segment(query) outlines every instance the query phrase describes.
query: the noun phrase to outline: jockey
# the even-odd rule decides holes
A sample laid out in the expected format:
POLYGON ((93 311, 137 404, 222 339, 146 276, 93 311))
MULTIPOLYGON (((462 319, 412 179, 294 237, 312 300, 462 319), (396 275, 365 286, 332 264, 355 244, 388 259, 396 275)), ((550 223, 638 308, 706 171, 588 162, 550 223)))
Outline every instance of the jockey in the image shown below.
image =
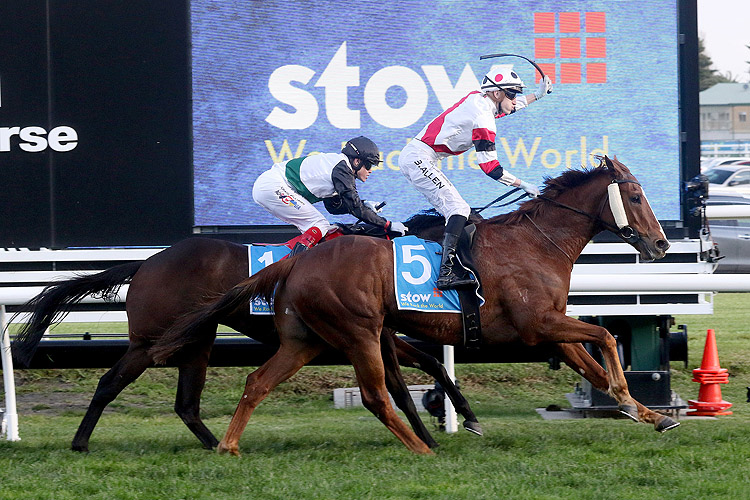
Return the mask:
POLYGON ((399 167, 405 178, 445 217, 446 222, 441 263, 437 286, 440 290, 477 285, 472 277, 459 268, 455 268, 457 242, 470 214, 470 207, 438 166, 438 160, 449 155, 458 155, 475 146, 479 166, 489 177, 509 186, 520 187, 533 197, 539 194, 537 187, 516 177, 502 167, 498 162, 495 143, 496 133, 495 119, 511 114, 542 98, 545 94, 551 92, 552 84, 548 77, 543 78, 534 94, 525 95, 521 94, 524 84, 517 74, 506 66, 494 65, 482 80, 481 91, 471 92, 424 127, 415 138, 406 145, 399 155, 399 167))
POLYGON ((350 214, 365 222, 382 228, 387 232, 394 232, 404 236, 407 230, 403 223, 396 221, 389 221, 376 214, 376 202, 360 200, 354 180, 366 181, 372 167, 381 161, 378 149, 374 142, 363 136, 348 140, 340 153, 321 153, 274 164, 270 169, 260 175, 254 183, 252 193, 254 201, 283 221, 296 226, 303 234, 287 243, 292 249, 291 256, 315 245, 330 231, 336 228, 312 205, 322 200, 327 210, 333 214, 350 214))

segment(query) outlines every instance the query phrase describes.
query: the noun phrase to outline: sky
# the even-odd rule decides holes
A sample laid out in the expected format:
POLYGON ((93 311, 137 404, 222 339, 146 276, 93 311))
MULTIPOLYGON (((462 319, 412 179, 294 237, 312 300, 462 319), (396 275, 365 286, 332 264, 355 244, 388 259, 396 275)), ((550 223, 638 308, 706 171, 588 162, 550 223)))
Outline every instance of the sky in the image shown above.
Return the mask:
POLYGON ((750 82, 750 65, 745 61, 750 61, 750 49, 745 47, 750 44, 750 0, 697 0, 698 16, 698 35, 703 38, 706 51, 714 63, 713 67, 723 74, 730 72, 739 82, 750 82))

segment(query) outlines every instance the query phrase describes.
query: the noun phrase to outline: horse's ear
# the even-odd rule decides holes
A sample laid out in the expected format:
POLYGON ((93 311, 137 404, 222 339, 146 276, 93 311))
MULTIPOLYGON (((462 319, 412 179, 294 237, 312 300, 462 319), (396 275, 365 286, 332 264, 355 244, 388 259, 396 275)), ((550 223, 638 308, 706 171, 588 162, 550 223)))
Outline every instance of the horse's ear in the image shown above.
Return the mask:
POLYGON ((604 162, 609 169, 615 170, 616 168, 614 164, 610 158, 606 155, 604 155, 603 158, 604 162))
POLYGON ((615 155, 611 160, 606 154, 603 158, 606 165, 613 175, 613 177, 624 177, 630 174, 628 168, 618 160, 615 155))

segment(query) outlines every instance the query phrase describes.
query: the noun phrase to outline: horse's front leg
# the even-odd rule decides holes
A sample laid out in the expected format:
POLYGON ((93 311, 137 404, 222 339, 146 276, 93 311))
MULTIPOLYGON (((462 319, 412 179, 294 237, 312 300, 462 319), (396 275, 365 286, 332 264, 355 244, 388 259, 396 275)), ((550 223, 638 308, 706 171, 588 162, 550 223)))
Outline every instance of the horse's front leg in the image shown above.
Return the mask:
POLYGON ((396 354, 395 341, 396 336, 393 332, 387 329, 383 329, 381 336, 381 355, 383 360, 385 371, 385 381, 387 388, 398 408, 402 410, 410 423, 414 431, 420 439, 431 448, 435 448, 439 445, 430 434, 419 416, 407 385, 404 380, 396 354))
POLYGON ((586 323, 567 316, 561 312, 554 311, 544 315, 542 321, 536 323, 536 331, 526 333, 537 342, 574 343, 581 343, 590 342, 598 346, 601 350, 606 366, 607 393, 617 401, 619 410, 635 421, 639 421, 638 403, 630 395, 625 377, 617 354, 615 338, 603 327, 586 323))
POLYGON ((399 363, 403 366, 408 366, 419 369, 431 376, 442 386, 457 412, 465 418, 463 425, 465 429, 477 435, 482 436, 483 432, 482 428, 470 407, 468 402, 448 375, 444 367, 436 358, 421 351, 394 334, 393 338, 399 363))
MULTIPOLYGON (((565 363, 591 383, 596 388, 606 393, 609 389, 607 373, 594 359, 586 350, 581 343, 567 344, 557 344, 558 354, 565 363)), ((638 412, 638 417, 640 421, 653 424, 655 429, 660 432, 664 432, 673 428, 677 427, 680 423, 667 416, 660 414, 651 410, 637 401, 635 401, 638 412)))

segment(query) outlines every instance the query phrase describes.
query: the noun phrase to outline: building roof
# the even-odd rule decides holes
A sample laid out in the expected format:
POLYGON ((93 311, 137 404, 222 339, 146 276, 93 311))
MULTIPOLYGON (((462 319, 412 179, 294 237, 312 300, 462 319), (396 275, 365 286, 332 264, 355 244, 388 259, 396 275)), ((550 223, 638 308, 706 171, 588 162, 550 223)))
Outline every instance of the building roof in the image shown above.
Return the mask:
POLYGON ((699 93, 699 101, 700 105, 750 105, 750 83, 719 83, 699 93))

